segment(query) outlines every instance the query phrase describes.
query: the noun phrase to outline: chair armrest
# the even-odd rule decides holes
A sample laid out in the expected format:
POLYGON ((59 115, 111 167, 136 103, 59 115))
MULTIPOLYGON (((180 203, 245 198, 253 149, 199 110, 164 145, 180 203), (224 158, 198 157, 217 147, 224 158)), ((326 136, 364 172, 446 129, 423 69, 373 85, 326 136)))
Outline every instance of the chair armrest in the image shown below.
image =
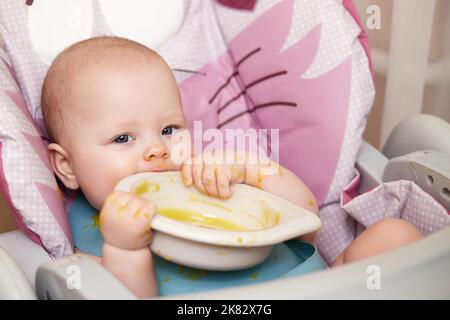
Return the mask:
POLYGON ((413 153, 391 159, 386 166, 383 176, 383 181, 386 182, 400 180, 408 180, 413 181, 425 191, 433 197, 448 210, 450 210, 450 155, 434 151, 418 151, 413 153))
POLYGON ((21 268, 7 250, 0 246, 0 300, 36 300, 36 296, 33 288, 27 278, 25 274, 21 268))
POLYGON ((104 268, 90 258, 77 254, 65 257, 40 266, 36 275, 36 289, 37 297, 44 300, 61 299, 103 300, 109 299, 118 300, 128 300, 136 298, 123 284, 104 268))
POLYGON ((363 144, 360 150, 357 161, 356 166, 361 175, 361 181, 359 191, 361 194, 366 192, 376 187, 383 182, 382 180, 384 171, 387 164, 388 160, 383 154, 367 142, 363 141, 363 144))
POLYGON ((16 230, 0 234, 0 245, 7 251, 20 267, 28 278, 30 284, 34 287, 35 277, 38 267, 42 264, 52 261, 52 259, 43 247, 30 240, 21 230, 16 230))
POLYGON ((397 125, 391 134, 384 147, 383 152, 389 159, 418 151, 423 150, 433 150, 450 155, 450 124, 442 119, 432 115, 426 114, 416 114, 407 118, 397 125))
POLYGON ((374 188, 384 182, 403 180, 412 181, 433 197, 448 210, 450 210, 450 155, 436 151, 426 150, 418 151, 397 157, 390 160, 367 142, 363 142, 357 161, 356 167, 361 175, 361 182, 359 192, 364 193, 374 188))

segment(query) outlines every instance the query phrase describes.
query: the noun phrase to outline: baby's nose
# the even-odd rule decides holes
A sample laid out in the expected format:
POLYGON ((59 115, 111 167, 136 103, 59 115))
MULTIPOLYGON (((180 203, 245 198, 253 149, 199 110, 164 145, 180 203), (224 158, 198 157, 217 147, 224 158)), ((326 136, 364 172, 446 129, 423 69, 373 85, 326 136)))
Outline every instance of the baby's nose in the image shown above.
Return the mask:
POLYGON ((158 144, 154 144, 150 146, 144 155, 144 159, 148 161, 150 161, 156 159, 167 159, 169 155, 168 152, 167 148, 163 145, 159 143, 158 144))

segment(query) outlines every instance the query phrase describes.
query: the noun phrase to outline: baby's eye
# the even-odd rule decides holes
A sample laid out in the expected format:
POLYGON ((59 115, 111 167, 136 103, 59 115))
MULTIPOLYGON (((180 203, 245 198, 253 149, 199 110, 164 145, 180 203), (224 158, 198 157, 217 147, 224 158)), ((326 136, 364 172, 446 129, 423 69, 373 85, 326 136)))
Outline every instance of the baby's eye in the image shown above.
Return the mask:
POLYGON ((171 125, 166 127, 162 130, 161 134, 164 135, 171 135, 180 127, 173 125, 171 125))
POLYGON ((131 135, 127 134, 124 134, 117 137, 112 141, 115 143, 122 144, 130 142, 133 138, 131 135))

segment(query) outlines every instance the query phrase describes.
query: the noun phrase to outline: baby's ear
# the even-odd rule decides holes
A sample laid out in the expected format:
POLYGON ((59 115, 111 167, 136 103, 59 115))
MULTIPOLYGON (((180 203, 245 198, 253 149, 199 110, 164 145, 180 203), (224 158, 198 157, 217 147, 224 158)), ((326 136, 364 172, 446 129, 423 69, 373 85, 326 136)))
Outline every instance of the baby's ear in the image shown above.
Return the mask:
POLYGON ((66 151, 63 147, 58 144, 54 143, 50 143, 47 147, 48 152, 51 165, 54 172, 64 185, 68 188, 74 190, 78 189, 79 185, 76 176, 73 171, 71 162, 66 151))

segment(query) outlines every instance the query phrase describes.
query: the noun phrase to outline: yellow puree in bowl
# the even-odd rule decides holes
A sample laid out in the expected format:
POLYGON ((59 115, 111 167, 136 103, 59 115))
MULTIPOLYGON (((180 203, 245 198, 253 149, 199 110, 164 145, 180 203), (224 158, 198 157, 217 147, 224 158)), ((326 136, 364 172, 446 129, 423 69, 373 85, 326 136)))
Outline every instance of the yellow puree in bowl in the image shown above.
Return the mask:
MULTIPOLYGON (((208 216, 194 211, 176 208, 158 208, 157 212, 161 215, 181 222, 197 225, 204 227, 232 231, 241 231, 250 230, 250 229, 239 225, 231 221, 225 219, 212 216, 208 216)), ((158 192, 160 188, 159 184, 150 182, 146 180, 134 188, 133 193, 138 195, 142 195, 148 192, 158 192)), ((264 226, 272 226, 278 223, 279 219, 279 213, 273 212, 273 210, 266 208, 263 213, 263 220, 262 222, 264 226)), ((188 201, 196 201, 200 202, 223 209, 230 212, 232 209, 215 202, 198 199, 192 196, 188 201)))
POLYGON ((225 219, 214 217, 208 216, 192 211, 180 209, 172 208, 158 208, 158 214, 159 214, 178 221, 197 225, 210 228, 226 230, 233 231, 242 231, 247 229, 245 228, 225 219))

